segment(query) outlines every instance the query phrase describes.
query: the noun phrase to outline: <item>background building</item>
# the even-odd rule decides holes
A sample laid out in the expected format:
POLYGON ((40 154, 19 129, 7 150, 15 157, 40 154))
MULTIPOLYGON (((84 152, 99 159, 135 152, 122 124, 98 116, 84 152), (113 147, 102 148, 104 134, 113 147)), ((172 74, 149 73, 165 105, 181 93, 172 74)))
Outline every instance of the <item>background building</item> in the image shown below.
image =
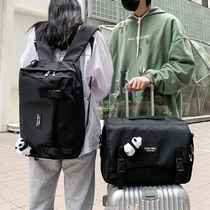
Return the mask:
MULTIPOLYGON (((26 33, 29 27, 36 22, 47 18, 47 11, 49 0, 18 0, 0 0, 0 132, 7 131, 9 124, 9 129, 14 130, 18 129, 19 114, 18 88, 19 59, 26 47, 28 33, 26 33)), ((196 69, 191 84, 184 90, 183 113, 185 117, 210 115, 210 93, 209 89, 210 83, 210 46, 206 43, 210 43, 210 8, 210 0, 196 0, 192 1, 186 0, 153 0, 152 6, 158 6, 166 11, 171 13, 178 17, 185 27, 188 34, 192 41, 193 49, 196 61, 196 69)), ((83 18, 89 23, 93 25, 114 25, 126 18, 129 13, 122 8, 120 0, 79 0, 82 7, 83 18)), ((102 27, 102 32, 107 42, 108 42, 112 27, 102 27)))

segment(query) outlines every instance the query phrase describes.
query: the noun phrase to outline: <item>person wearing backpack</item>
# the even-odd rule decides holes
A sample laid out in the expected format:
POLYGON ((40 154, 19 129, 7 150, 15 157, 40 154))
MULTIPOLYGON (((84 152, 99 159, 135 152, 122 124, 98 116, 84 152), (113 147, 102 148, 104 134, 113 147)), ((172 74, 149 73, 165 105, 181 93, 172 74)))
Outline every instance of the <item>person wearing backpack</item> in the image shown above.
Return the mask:
MULTIPOLYGON (((47 154, 47 159, 43 158, 34 158, 39 153, 34 153, 34 149, 27 143, 27 139, 23 137, 27 127, 23 122, 19 122, 25 126, 20 133, 20 137, 16 144, 16 151, 21 154, 34 157, 29 157, 29 165, 27 203, 27 210, 47 210, 54 209, 54 203, 57 184, 61 170, 63 171, 64 175, 65 205, 67 210, 91 210, 93 206, 95 183, 95 167, 96 151, 99 147, 99 137, 101 129, 98 108, 98 103, 108 94, 111 84, 113 72, 113 67, 110 53, 100 32, 96 30, 93 35, 91 40, 86 46, 76 63, 80 67, 82 78, 83 93, 84 95, 85 119, 86 125, 84 143, 80 153, 76 158, 69 159, 64 157, 60 159, 56 159, 56 155, 71 150, 58 150, 49 148, 44 150, 47 154)), ((27 47, 20 60, 21 69, 26 71, 22 72, 21 77, 30 79, 32 75, 28 75, 31 70, 35 72, 39 66, 40 69, 49 64, 43 64, 43 60, 39 62, 40 49, 46 45, 40 46, 40 37, 44 37, 50 47, 48 51, 52 50, 53 54, 53 59, 60 65, 65 65, 61 63, 68 51, 74 43, 73 41, 79 30, 84 30, 85 25, 81 16, 81 8, 78 0, 51 0, 49 5, 48 14, 48 20, 37 23, 32 27, 33 29, 28 38, 28 42, 27 47), (38 44, 36 49, 34 42, 38 44)), ((54 98, 60 98, 62 95, 70 97, 69 93, 65 90, 56 90, 46 91, 40 90, 40 96, 44 98, 45 102, 54 98)), ((42 121, 43 115, 38 113, 34 125, 38 130, 45 126, 42 121)), ((58 72, 50 71, 42 77, 56 78, 58 72)), ((32 106, 32 104, 24 104, 24 99, 21 98, 22 102, 21 106, 32 106)), ((22 95, 23 81, 20 80, 20 91, 22 95)), ((40 71, 33 76, 41 74, 40 71)), ((33 93, 29 92, 28 97, 33 93)), ((37 133, 31 133, 32 136, 37 133)), ((37 79, 33 78, 32 82, 37 79)))

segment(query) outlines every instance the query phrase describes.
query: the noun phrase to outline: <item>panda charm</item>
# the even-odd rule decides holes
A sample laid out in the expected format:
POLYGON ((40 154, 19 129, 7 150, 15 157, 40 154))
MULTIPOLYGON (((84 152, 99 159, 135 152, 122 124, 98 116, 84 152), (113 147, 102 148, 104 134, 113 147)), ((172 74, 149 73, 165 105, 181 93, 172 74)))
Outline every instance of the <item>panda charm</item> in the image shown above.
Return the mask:
POLYGON ((24 140, 20 137, 19 137, 15 145, 15 148, 18 153, 23 155, 28 156, 31 154, 31 150, 32 150, 30 146, 29 146, 27 141, 24 140))
POLYGON ((139 149, 142 144, 142 138, 140 137, 133 137, 128 143, 124 145, 124 152, 129 156, 133 156, 137 149, 139 149))

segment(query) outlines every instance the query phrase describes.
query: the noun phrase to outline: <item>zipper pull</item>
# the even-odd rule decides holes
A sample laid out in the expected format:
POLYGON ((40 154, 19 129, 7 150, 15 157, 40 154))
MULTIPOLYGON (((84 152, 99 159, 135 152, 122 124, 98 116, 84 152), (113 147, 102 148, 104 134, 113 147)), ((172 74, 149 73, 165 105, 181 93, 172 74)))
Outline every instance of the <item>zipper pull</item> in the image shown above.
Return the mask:
POLYGON ((193 161, 194 151, 194 149, 192 145, 190 145, 190 149, 191 153, 189 154, 189 158, 191 162, 193 161))
POLYGON ((48 77, 50 73, 50 71, 48 71, 45 75, 45 77, 48 77))

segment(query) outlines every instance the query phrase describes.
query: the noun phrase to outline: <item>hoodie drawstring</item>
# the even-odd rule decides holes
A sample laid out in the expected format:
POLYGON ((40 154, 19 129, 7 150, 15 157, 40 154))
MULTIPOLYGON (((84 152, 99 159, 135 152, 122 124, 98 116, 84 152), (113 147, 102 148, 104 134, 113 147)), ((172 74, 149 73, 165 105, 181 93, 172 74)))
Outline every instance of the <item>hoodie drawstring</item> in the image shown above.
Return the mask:
POLYGON ((137 37, 137 47, 136 60, 138 58, 139 54, 139 49, 140 45, 139 47, 140 43, 140 31, 141 21, 149 12, 149 11, 145 13, 142 17, 138 17, 133 14, 133 17, 137 19, 138 20, 138 24, 137 37))

